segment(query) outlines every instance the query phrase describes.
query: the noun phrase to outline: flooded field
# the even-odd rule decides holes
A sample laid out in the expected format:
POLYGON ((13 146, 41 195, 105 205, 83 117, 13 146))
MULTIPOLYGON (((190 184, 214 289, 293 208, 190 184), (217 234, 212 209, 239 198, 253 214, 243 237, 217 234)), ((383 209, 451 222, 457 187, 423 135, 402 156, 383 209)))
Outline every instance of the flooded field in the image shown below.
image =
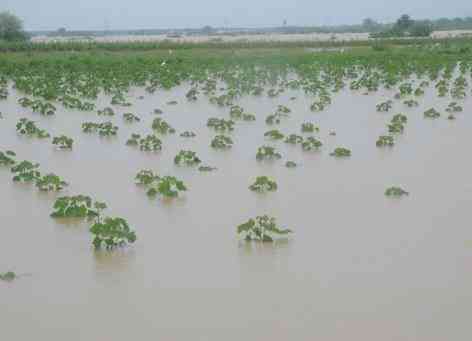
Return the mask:
MULTIPOLYGON (((470 147, 472 143, 471 96, 458 101, 464 110, 449 121, 445 110, 452 100, 450 96, 438 97, 433 83, 426 86, 417 106, 410 108, 397 99, 389 112, 378 112, 375 106, 394 97, 399 87, 374 91, 342 89, 331 95, 332 103, 319 113, 309 110, 314 98, 300 89, 287 89, 276 97, 246 95, 232 102, 257 116, 255 122, 235 122, 235 130, 227 134, 235 143, 230 150, 215 150, 209 146, 216 133, 207 126, 208 118, 228 118, 228 108, 212 104, 205 95, 190 103, 185 96, 194 87, 187 81, 169 90, 159 89, 151 94, 136 85, 124 94, 131 107, 111 106, 117 115, 100 118, 95 111, 85 112, 57 105, 56 115, 44 117, 17 103, 24 95, 8 84, 9 97, 0 103, 0 150, 15 150, 18 159, 39 162, 43 172, 55 172, 71 185, 59 193, 40 193, 33 185, 13 183, 8 168, 0 168, 1 208, 0 271, 13 270, 20 276, 13 282, 0 282, 0 318, 4 340, 312 340, 411 340, 420 341, 471 340, 470 311, 472 304, 472 230, 469 223, 472 195, 470 147), (108 204, 107 214, 125 217, 138 235, 135 244, 112 250, 93 250, 88 222, 55 220, 49 216, 56 197, 84 193, 108 204), (247 243, 237 237, 236 226, 262 213, 276 217, 280 225, 294 230, 290 238, 268 243, 247 243), (141 169, 152 169, 160 175, 172 175, 184 181, 189 190, 177 199, 148 198, 145 189, 134 184, 134 178, 141 169), (132 133, 148 134, 154 118, 161 117, 176 129, 176 134, 161 136, 163 151, 150 153, 125 145, 132 133), (34 139, 18 135, 14 125, 25 116, 54 136, 64 134, 74 139, 73 151, 56 150, 49 139, 34 139), (263 133, 276 128, 285 135, 314 136, 324 144, 316 151, 303 151, 300 146, 267 139, 263 133), (378 148, 375 143, 395 114, 400 113, 408 117, 402 134, 396 135, 393 148, 378 148), (204 164, 218 168, 213 172, 199 172, 196 167, 175 166, 174 157, 181 150, 194 150, 204 164), (117 136, 103 137, 82 132, 81 125, 85 122, 112 122, 119 127, 117 136), (248 190, 257 176, 268 175, 277 181, 278 191, 262 194, 248 190), (263 145, 275 146, 283 158, 267 162, 256 162, 256 149, 263 145), (281 105, 288 107, 292 112, 274 127, 269 127, 264 120, 281 105), (383 194, 389 186, 400 186, 410 193, 402 198, 388 198, 383 194), (353 151, 350 158, 336 158, 329 155, 338 146, 353 151), (303 122, 313 122, 320 130, 312 134, 302 134, 300 128, 303 122), (125 123, 121 116, 128 111, 140 116, 141 122, 125 123), (426 119, 423 113, 434 106, 442 115, 436 119, 426 119), (194 131, 195 138, 179 137, 183 131, 194 131), (298 163, 297 168, 285 168, 286 160, 298 163), (162 109, 162 115, 154 115, 155 108, 162 109)), ((111 96, 100 93, 95 103, 98 110, 110 106, 111 96)))

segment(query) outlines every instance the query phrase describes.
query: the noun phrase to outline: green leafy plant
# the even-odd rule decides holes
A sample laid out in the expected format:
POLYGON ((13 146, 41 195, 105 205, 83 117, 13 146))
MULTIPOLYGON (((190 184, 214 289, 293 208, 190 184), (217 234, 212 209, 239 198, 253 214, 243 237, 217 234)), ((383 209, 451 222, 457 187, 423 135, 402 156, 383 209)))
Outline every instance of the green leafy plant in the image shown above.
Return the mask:
POLYGON ((72 149, 74 141, 73 139, 64 135, 60 135, 62 136, 54 137, 52 143, 52 144, 56 146, 60 149, 72 149))
POLYGON ((175 129, 171 127, 168 123, 161 118, 155 118, 152 123, 152 129, 158 133, 163 134, 171 134, 175 133, 175 129))
POLYGON ((1 281, 10 282, 14 280, 18 277, 14 272, 8 271, 10 272, 0 273, 0 279, 1 281))
POLYGON ((229 137, 224 135, 216 135, 211 142, 211 147, 217 149, 228 149, 232 148, 233 144, 233 140, 229 137))
POLYGON ((284 142, 286 143, 293 144, 298 144, 303 143, 304 140, 303 137, 295 134, 290 134, 292 135, 287 136, 284 142))
POLYGON ((407 106, 411 108, 411 107, 415 107, 419 106, 419 104, 416 100, 410 99, 409 100, 405 100, 403 103, 407 106))
POLYGON ((433 108, 430 109, 424 112, 424 117, 427 118, 435 119, 440 117, 440 113, 433 108))
POLYGON ((156 136, 152 134, 148 135, 143 138, 139 139, 139 148, 141 151, 154 152, 161 151, 162 149, 162 143, 160 139, 156 136))
POLYGON ((389 100, 385 101, 387 102, 383 102, 376 105, 376 107, 377 111, 382 112, 388 112, 391 108, 392 110, 393 105, 393 101, 389 100))
POLYGON ((274 130, 267 131, 264 135, 264 136, 269 138, 273 140, 280 140, 284 138, 284 134, 282 133, 278 130, 274 129, 274 130))
POLYGON ((58 176, 54 174, 50 173, 50 174, 45 175, 36 179, 36 186, 39 190, 44 191, 59 191, 63 189, 64 187, 68 186, 68 183, 64 181, 58 176))
POLYGON ((113 125, 112 122, 95 123, 91 122, 86 122, 82 124, 82 131, 85 133, 91 133, 98 132, 99 135, 103 137, 108 136, 116 136, 119 128, 118 127, 113 125))
POLYGON ((348 149, 341 147, 337 147, 339 148, 335 148, 335 149, 330 155, 334 157, 350 157, 351 155, 351 151, 348 149))
POLYGON ((115 114, 114 110, 110 107, 107 107, 101 110, 98 110, 97 113, 100 116, 108 116, 110 117, 115 115, 115 114))
POLYGON ((233 131, 234 129, 234 122, 235 121, 216 118, 209 118, 207 122, 207 126, 214 129, 215 130, 221 132, 226 132, 233 131))
POLYGON ((182 150, 175 156, 174 161, 174 163, 179 166, 183 165, 188 166, 193 166, 197 165, 202 162, 201 161, 197 156, 195 152, 187 150, 182 150))
POLYGON ((390 187, 386 189, 385 194, 386 196, 391 197, 399 197, 407 195, 409 195, 409 193, 401 188, 399 187, 397 187, 393 186, 395 187, 390 187))
POLYGON ((134 243, 136 240, 136 233, 132 231, 127 221, 122 218, 112 218, 108 217, 102 220, 97 221, 91 226, 90 231, 93 235, 93 239, 92 243, 97 250, 103 247, 107 249, 112 249, 119 246, 123 246, 129 243, 134 243))
POLYGON ((256 158, 258 161, 267 160, 276 160, 282 158, 281 154, 277 152, 275 148, 270 146, 263 146, 259 147, 256 154, 256 158))
POLYGON ((46 131, 41 129, 37 127, 34 121, 29 120, 25 118, 21 118, 16 125, 16 129, 19 134, 28 136, 32 137, 43 138, 49 138, 50 136, 46 131))
POLYGON ((16 162, 14 158, 16 155, 13 151, 8 151, 4 152, 0 151, 0 166, 11 166, 15 164, 16 162))
POLYGON ((15 165, 11 168, 11 172, 14 174, 13 179, 14 182, 29 182, 36 181, 40 177, 40 173, 37 169, 39 168, 39 164, 30 162, 25 160, 15 165))
POLYGON ((135 178, 135 180, 136 184, 143 185, 147 186, 160 179, 160 177, 151 170, 144 169, 146 170, 143 170, 139 171, 135 178))
POLYGON ((169 198, 173 198, 178 196, 180 192, 186 191, 188 189, 183 182, 174 177, 170 176, 164 176, 150 184, 150 187, 147 193, 148 196, 153 197, 159 194, 164 197, 169 198))
POLYGON ((451 102, 446 109, 446 112, 450 113, 454 113, 461 112, 463 111, 463 107, 457 104, 459 103, 456 102, 451 102))
POLYGON ((192 138, 196 136, 196 134, 194 132, 190 131, 186 131, 182 133, 181 132, 180 136, 186 138, 192 138))
POLYGON ((139 140, 141 139, 141 135, 136 133, 133 133, 129 139, 127 140, 126 145, 131 146, 138 146, 139 144, 139 140))
POLYGON ((275 218, 265 215, 263 216, 258 216, 254 219, 250 219, 245 223, 242 224, 237 227, 237 232, 239 237, 247 241, 272 242, 278 238, 282 236, 286 236, 292 232, 290 229, 282 228, 277 225, 275 218))
POLYGON ((123 119, 128 123, 140 122, 141 119, 137 116, 132 113, 124 113, 123 115, 123 119))
POLYGON ((265 176, 261 176, 257 177, 254 183, 249 186, 249 189, 253 191, 259 192, 261 193, 271 191, 276 191, 277 189, 277 183, 272 178, 265 176))
POLYGON ((304 133, 310 133, 319 132, 319 127, 316 127, 313 123, 307 122, 303 123, 302 123, 301 127, 301 131, 304 133))
POLYGON ((376 142, 376 146, 379 147, 390 147, 394 146, 394 139, 392 136, 388 135, 381 135, 383 136, 379 136, 378 140, 376 142))
POLYGON ((99 202, 95 202, 88 196, 80 195, 75 196, 65 196, 57 198, 54 204, 53 209, 54 210, 50 217, 57 218, 97 218, 100 216, 100 212, 106 208, 106 204, 99 202))
POLYGON ((322 142, 311 136, 310 136, 303 141, 302 145, 302 149, 305 151, 310 151, 317 150, 322 146, 322 142))
POLYGON ((286 167, 289 168, 296 168, 298 166, 297 163, 296 163, 292 161, 287 161, 285 164, 286 167))

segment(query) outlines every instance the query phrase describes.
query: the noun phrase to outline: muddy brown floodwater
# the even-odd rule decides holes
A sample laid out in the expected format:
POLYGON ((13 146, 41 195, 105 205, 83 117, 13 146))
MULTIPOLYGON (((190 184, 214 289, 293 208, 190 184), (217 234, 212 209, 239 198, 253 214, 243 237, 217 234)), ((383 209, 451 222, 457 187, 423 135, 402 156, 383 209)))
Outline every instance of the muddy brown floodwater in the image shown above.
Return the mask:
MULTIPOLYGON (((1 233, 0 244, 0 270, 30 274, 10 283, 0 282, 0 329, 3 340, 93 341, 148 340, 362 340, 467 341, 472 339, 471 319, 472 299, 472 229, 470 224, 472 197, 472 160, 469 153, 472 143, 472 100, 466 99, 456 121, 447 121, 444 110, 451 99, 438 99, 431 88, 420 101, 420 107, 409 109, 397 101, 391 113, 376 113, 375 105, 395 94, 385 89, 369 96, 345 90, 334 96, 333 104, 321 113, 309 112, 311 99, 298 92, 287 91, 277 98, 245 97, 238 103, 258 117, 255 123, 238 123, 232 135, 236 145, 229 152, 214 151, 208 146, 214 133, 205 126, 209 116, 228 117, 228 110, 211 105, 203 95, 195 104, 185 101, 186 86, 148 96, 143 89, 131 89, 129 96, 134 105, 130 108, 114 107, 119 114, 111 119, 120 126, 118 137, 109 139, 81 133, 81 122, 106 120, 94 114, 60 108, 54 117, 41 117, 17 105, 19 95, 13 91, 7 101, 1 101, 0 148, 15 150, 19 158, 40 162, 42 172, 53 171, 72 184, 62 194, 87 194, 110 205, 109 214, 125 217, 136 230, 139 239, 131 247, 111 252, 94 252, 86 224, 61 224, 49 217, 56 194, 39 194, 33 186, 13 184, 8 169, 0 170, 1 233), (321 126, 319 137, 324 144, 319 152, 303 153, 300 148, 266 141, 262 134, 268 129, 263 119, 280 104, 287 105, 293 112, 279 127, 284 133, 300 133, 300 124, 308 120, 321 126), (236 237, 236 226, 255 215, 269 214, 296 232, 288 242, 254 246, 241 244, 236 237), (134 175, 144 167, 182 178, 190 188, 183 198, 170 203, 148 199, 143 189, 134 185, 134 175), (124 145, 132 132, 149 132, 154 108, 163 108, 163 116, 179 133, 163 138, 163 152, 149 155, 124 145), (56 151, 50 141, 17 137, 15 124, 20 117, 32 118, 53 135, 66 134, 76 139, 73 152, 56 151), (376 148, 375 141, 385 131, 387 122, 399 111, 409 116, 405 132, 390 151, 376 148), (194 149, 205 163, 219 168, 215 173, 201 173, 193 168, 174 167, 172 160, 179 149, 194 149), (271 175, 277 180, 279 191, 260 196, 247 189, 257 175, 271 175), (256 148, 263 144, 275 144, 284 158, 274 163, 258 163, 255 159, 256 148), (412 194, 402 200, 389 200, 383 195, 386 187, 400 185, 412 194), (328 155, 337 145, 352 149, 352 158, 338 161, 328 155), (124 125, 121 114, 130 111, 142 117, 140 124, 124 125), (437 120, 423 119, 423 111, 433 106, 444 114, 437 120), (196 139, 183 139, 177 134, 188 129, 197 132, 196 139), (302 164, 294 170, 284 166, 286 159, 302 164), (179 102, 174 107, 164 104, 172 99, 179 102), (329 136, 329 130, 336 130, 337 136, 329 136)), ((111 98, 101 97, 98 108, 108 105, 111 98)))

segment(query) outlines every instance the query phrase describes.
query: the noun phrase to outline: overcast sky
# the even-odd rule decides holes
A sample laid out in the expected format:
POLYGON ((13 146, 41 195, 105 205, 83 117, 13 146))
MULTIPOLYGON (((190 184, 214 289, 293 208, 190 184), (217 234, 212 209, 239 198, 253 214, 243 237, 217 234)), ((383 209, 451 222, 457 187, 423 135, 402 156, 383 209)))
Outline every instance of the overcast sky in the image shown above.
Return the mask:
POLYGON ((0 0, 0 10, 8 10, 23 18, 26 30, 48 30, 63 27, 70 29, 133 29, 156 28, 196 28, 208 25, 219 27, 225 26, 236 27, 260 27, 281 25, 286 18, 288 25, 315 25, 352 24, 361 22, 364 17, 371 17, 380 21, 392 21, 405 12, 418 19, 431 18, 472 16, 472 0, 320 0, 236 0, 232 1, 222 0, 125 0, 0 0))

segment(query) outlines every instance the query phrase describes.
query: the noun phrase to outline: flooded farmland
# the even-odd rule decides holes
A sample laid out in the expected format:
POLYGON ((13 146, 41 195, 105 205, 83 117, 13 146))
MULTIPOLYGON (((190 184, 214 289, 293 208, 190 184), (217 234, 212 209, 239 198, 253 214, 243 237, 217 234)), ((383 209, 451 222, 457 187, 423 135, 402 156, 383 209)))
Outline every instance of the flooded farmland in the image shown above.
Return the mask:
MULTIPOLYGON (((309 110, 315 97, 301 89, 286 89, 276 96, 258 95, 235 96, 232 103, 255 115, 256 121, 235 121, 234 131, 225 133, 235 142, 230 150, 215 150, 209 146, 217 132, 206 126, 209 118, 228 118, 229 107, 211 104, 207 95, 199 95, 197 101, 188 101, 186 94, 195 86, 186 80, 168 90, 160 88, 152 94, 140 85, 123 92, 130 106, 110 105, 113 96, 100 92, 94 103, 99 110, 110 106, 116 115, 102 118, 93 111, 70 110, 55 101, 56 115, 43 116, 18 104, 25 94, 8 83, 9 98, 0 102, 0 150, 14 150, 18 159, 38 162, 42 171, 58 174, 70 185, 59 193, 41 193, 32 184, 14 183, 8 167, 0 169, 1 209, 0 270, 13 270, 20 276, 13 282, 0 282, 0 319, 5 340, 289 340, 468 340, 472 336, 468 318, 472 301, 472 231, 468 223, 472 198, 470 146, 472 126, 470 86, 464 86, 468 96, 457 101, 463 109, 448 120, 446 109, 453 99, 449 94, 439 98, 434 82, 425 86, 417 106, 409 107, 396 97, 399 84, 370 91, 345 87, 331 94, 331 104, 319 111, 309 110), (49 217, 57 197, 85 193, 108 204, 107 215, 125 217, 137 234, 136 242, 123 248, 93 250, 88 222, 74 219, 60 220, 49 217), (294 231, 287 239, 249 243, 237 237, 236 227, 250 218, 264 214, 276 217, 279 224, 294 231), (172 175, 184 181, 189 190, 175 199, 149 198, 144 187, 135 185, 135 175, 142 169, 154 170, 159 175, 172 175), (163 151, 146 153, 125 144, 132 133, 149 134, 155 117, 162 117, 177 133, 160 136, 163 151), (63 134, 74 139, 73 151, 57 150, 49 140, 20 136, 15 129, 18 120, 24 116, 55 137, 63 134), (263 136, 273 128, 285 135, 313 136, 323 144, 314 151, 263 136), (388 134, 387 125, 400 112, 408 118, 402 134, 396 134, 394 147, 377 148, 378 136, 388 134), (180 150, 194 150, 203 164, 218 168, 212 172, 199 172, 196 167, 176 166, 173 160, 180 150), (84 133, 80 127, 85 122, 111 122, 119 128, 117 136, 105 137, 84 133), (248 189, 258 175, 274 178, 279 188, 273 193, 254 193, 248 189), (273 146, 282 155, 280 160, 257 162, 256 149, 264 145, 273 146), (269 126, 265 119, 282 105, 291 111, 278 125, 269 126), (401 186, 410 194, 401 198, 388 198, 383 194, 389 186, 401 186), (329 156, 337 147, 346 147, 353 153, 348 159, 329 156), (313 122, 320 130, 310 134, 300 132, 302 123, 313 122), (426 119, 423 113, 432 107, 442 114, 437 119, 426 119), (140 122, 124 123, 122 113, 136 113, 140 122), (391 110, 378 112, 376 105, 393 99, 391 110), (197 134, 192 139, 179 136, 185 130, 197 134), (285 167, 286 160, 296 162, 297 168, 285 167)), ((415 88, 421 81, 412 76, 411 81, 415 88)), ((470 72, 463 77, 470 83, 470 72)), ((223 82, 217 86, 231 87, 223 82)))

